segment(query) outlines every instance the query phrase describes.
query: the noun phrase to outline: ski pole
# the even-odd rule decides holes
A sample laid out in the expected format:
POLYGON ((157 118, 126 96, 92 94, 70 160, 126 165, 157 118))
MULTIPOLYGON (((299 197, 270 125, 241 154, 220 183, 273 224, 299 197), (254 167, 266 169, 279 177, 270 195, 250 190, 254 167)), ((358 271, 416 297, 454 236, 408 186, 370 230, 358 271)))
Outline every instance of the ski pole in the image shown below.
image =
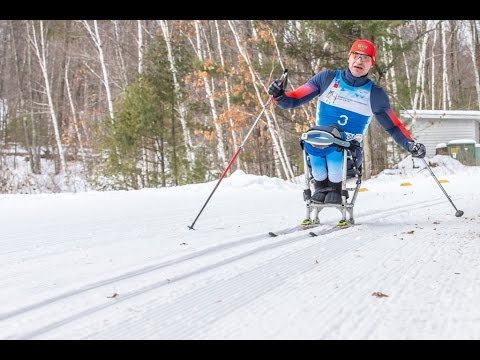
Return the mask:
POLYGON ((436 181, 439 186, 456 211, 455 215, 456 217, 460 217, 465 213, 461 210, 458 210, 449 196, 431 169, 427 162, 424 158, 421 158, 427 168, 432 176, 436 181))
MULTIPOLYGON (((257 117, 242 143, 241 144, 230 161, 217 182, 214 188, 208 197, 206 201, 197 216, 193 222, 188 228, 192 230, 196 230, 193 227, 211 198, 225 176, 227 172, 238 156, 240 152, 243 148, 254 129, 259 120, 269 104, 271 103, 272 97, 270 97, 263 107, 261 112, 257 117)), ((287 79, 287 74, 288 70, 286 68, 281 78, 283 85, 285 82, 286 77, 287 79)))

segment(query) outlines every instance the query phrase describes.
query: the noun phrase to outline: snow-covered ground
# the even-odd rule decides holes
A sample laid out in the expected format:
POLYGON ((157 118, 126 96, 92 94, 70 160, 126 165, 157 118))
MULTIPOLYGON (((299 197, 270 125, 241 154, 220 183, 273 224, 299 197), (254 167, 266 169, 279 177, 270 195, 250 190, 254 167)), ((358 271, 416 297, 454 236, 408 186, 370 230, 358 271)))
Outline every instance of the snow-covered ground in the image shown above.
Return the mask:
MULTIPOLYGON (((435 156, 432 168, 457 207, 465 212, 464 217, 454 217, 455 210, 428 171, 418 159, 414 168, 410 157, 391 170, 363 183, 355 206, 356 226, 309 238, 308 230, 272 238, 266 233, 298 224, 304 218, 305 208, 302 198, 302 178, 296 183, 238 172, 224 179, 192 230, 187 229, 217 182, 154 190, 23 195, 0 195, 0 339, 480 339, 480 167, 466 167, 446 156, 435 156)), ((339 210, 329 208, 322 211, 322 230, 330 227, 340 219, 339 210)))

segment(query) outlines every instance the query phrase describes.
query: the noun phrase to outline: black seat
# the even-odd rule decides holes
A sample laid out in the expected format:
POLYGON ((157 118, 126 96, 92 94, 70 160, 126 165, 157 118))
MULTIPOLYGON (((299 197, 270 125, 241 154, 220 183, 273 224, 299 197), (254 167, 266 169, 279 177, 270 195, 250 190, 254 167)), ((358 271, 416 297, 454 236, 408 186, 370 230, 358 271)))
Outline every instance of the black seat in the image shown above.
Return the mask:
POLYGON ((357 176, 355 175, 361 176, 362 172, 363 151, 361 147, 359 142, 353 139, 352 144, 352 148, 348 150, 347 155, 347 178, 351 178, 357 176))

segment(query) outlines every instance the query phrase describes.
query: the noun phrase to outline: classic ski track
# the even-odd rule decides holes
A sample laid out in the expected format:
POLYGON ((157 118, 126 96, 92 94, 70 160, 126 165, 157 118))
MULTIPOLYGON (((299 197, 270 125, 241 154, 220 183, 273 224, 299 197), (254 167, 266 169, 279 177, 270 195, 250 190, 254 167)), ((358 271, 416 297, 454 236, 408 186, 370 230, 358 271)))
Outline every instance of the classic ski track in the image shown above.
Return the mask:
MULTIPOLYGON (((283 246, 306 238, 308 231, 319 231, 315 228, 301 231, 301 236, 296 233, 281 235, 275 238, 271 238, 263 234, 240 239, 233 242, 215 246, 185 256, 135 270, 116 277, 93 283, 76 290, 64 293, 48 299, 24 307, 13 311, 0 314, 0 320, 4 320, 29 313, 37 310, 42 311, 43 307, 48 306, 94 289, 102 288, 101 287, 172 266, 203 256, 244 245, 265 240, 269 240, 267 244, 262 245, 254 249, 243 252, 207 266, 202 267, 166 280, 161 280, 126 294, 115 300, 87 308, 63 319, 54 321, 49 325, 28 333, 21 334, 14 338, 34 338, 72 322, 83 318, 98 311, 108 308, 119 303, 167 285, 208 271, 258 253, 283 246)), ((401 208, 388 209, 371 214, 360 216, 359 219, 366 221, 372 218, 394 216, 403 209, 428 207, 443 202, 440 198, 421 204, 407 205, 401 208)), ((220 289, 223 293, 227 285, 225 281, 219 281, 220 289)), ((327 234, 314 239, 323 239, 330 238, 335 235, 327 234)), ((189 297, 197 291, 202 292, 204 287, 185 296, 187 303, 189 297)), ((287 268, 295 267, 295 261, 288 261, 287 268)), ((252 272, 256 273, 257 269, 236 276, 240 278, 252 272)), ((309 248, 299 251, 308 254, 309 248)), ((346 247, 354 246, 354 243, 346 243, 346 247)), ((352 232, 351 228, 341 230, 343 235, 344 230, 352 232)), ((338 253, 342 253, 347 249, 343 249, 338 253)), ((207 299, 209 291, 205 292, 207 299)), ((268 287, 269 291, 275 287, 268 287)), ((266 265, 271 266, 270 261, 266 265)), ((166 305, 168 309, 172 305, 166 305)), ((179 308, 180 312, 185 311, 179 308)))

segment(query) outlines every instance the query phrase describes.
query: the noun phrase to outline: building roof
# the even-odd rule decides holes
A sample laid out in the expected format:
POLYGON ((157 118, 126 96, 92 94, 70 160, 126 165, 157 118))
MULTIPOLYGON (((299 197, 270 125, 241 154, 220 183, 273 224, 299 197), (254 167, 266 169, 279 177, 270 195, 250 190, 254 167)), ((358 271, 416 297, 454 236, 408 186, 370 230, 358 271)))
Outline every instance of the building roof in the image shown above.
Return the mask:
POLYGON ((476 144, 476 141, 471 139, 456 139, 448 142, 448 145, 461 144, 476 144))
POLYGON ((480 122, 480 111, 464 110, 404 110, 400 112, 401 116, 406 119, 410 118, 421 119, 452 119, 471 120, 475 120, 480 122))

